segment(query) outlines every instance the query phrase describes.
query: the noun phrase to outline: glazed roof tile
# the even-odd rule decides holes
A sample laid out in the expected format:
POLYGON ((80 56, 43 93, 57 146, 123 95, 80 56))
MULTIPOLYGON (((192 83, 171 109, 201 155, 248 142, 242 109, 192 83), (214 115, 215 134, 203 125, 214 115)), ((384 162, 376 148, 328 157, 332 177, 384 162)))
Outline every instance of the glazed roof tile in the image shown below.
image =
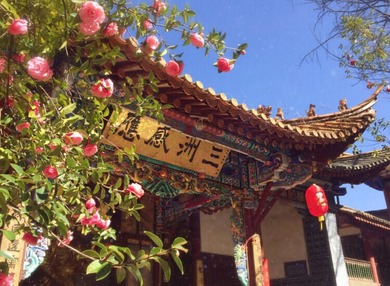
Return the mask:
POLYGON ((245 104, 239 104, 235 98, 228 99, 224 93, 217 93, 211 88, 204 88, 200 81, 194 81, 190 75, 186 74, 182 76, 170 76, 164 70, 165 62, 162 58, 158 63, 142 52, 136 40, 132 38, 126 40, 114 36, 110 40, 111 45, 120 47, 127 59, 119 61, 112 69, 113 73, 122 78, 136 76, 143 73, 146 77, 149 72, 153 72, 160 81, 158 95, 155 95, 151 89, 147 89, 148 93, 153 94, 159 102, 172 104, 177 111, 189 116, 196 116, 207 119, 207 124, 220 128, 258 142, 286 148, 301 150, 308 149, 317 149, 316 145, 327 146, 336 144, 340 146, 335 152, 336 156, 346 149, 355 139, 357 134, 362 133, 375 118, 375 111, 371 109, 376 101, 381 88, 377 89, 367 100, 355 107, 339 112, 307 118, 300 118, 281 121, 267 116, 253 109, 249 109, 245 104))
POLYGON ((385 148, 381 150, 354 155, 345 154, 336 159, 320 171, 318 175, 322 178, 331 181, 337 180, 339 184, 347 183, 358 184, 365 183, 372 180, 377 176, 390 177, 389 173, 390 165, 390 148, 385 148))

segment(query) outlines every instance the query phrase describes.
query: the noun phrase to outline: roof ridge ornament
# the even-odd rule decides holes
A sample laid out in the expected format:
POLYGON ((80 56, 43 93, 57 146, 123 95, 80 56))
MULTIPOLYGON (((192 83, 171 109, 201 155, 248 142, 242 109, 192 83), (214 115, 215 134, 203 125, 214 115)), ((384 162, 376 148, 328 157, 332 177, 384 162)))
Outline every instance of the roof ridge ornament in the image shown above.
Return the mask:
POLYGON ((306 111, 307 117, 312 117, 316 116, 315 106, 314 104, 310 104, 309 108, 310 109, 306 111))
POLYGON ((346 111, 348 109, 347 104, 347 100, 344 98, 345 99, 341 99, 339 102, 338 110, 341 111, 339 112, 346 111))

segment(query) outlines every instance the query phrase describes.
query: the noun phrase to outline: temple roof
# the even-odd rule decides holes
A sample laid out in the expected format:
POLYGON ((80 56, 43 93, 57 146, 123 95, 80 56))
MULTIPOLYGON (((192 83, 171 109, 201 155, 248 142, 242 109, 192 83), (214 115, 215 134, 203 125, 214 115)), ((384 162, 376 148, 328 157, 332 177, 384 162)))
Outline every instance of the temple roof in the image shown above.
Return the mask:
POLYGON ((127 40, 117 37, 113 37, 109 39, 111 46, 119 47, 127 59, 120 59, 111 69, 114 75, 120 78, 131 77, 135 78, 140 75, 148 76, 151 71, 159 79, 157 95, 150 86, 146 88, 146 92, 152 95, 163 104, 171 104, 175 108, 166 112, 165 116, 178 116, 201 120, 203 124, 224 130, 240 137, 270 146, 293 150, 307 150, 312 160, 325 161, 335 158, 347 148, 349 144, 354 142, 358 134, 362 133, 375 118, 375 111, 371 108, 376 101, 381 87, 376 90, 367 100, 355 107, 330 114, 311 117, 286 120, 277 120, 237 102, 234 98, 229 99, 224 93, 217 93, 211 88, 204 88, 200 81, 193 81, 190 75, 176 76, 170 76, 164 70, 165 62, 162 58, 158 63, 143 53, 135 39, 131 38, 127 40))
POLYGON ((335 181, 340 185, 345 183, 358 184, 365 183, 377 189, 381 188, 376 186, 376 180, 382 178, 390 178, 390 148, 384 148, 384 149, 377 151, 355 155, 350 155, 344 154, 320 171, 317 176, 335 183, 335 181))
POLYGON ((357 210, 348 207, 342 206, 344 207, 339 208, 338 213, 340 215, 347 216, 349 219, 358 224, 362 224, 381 229, 386 231, 390 231, 390 221, 387 219, 382 218, 374 215, 370 213, 357 210))

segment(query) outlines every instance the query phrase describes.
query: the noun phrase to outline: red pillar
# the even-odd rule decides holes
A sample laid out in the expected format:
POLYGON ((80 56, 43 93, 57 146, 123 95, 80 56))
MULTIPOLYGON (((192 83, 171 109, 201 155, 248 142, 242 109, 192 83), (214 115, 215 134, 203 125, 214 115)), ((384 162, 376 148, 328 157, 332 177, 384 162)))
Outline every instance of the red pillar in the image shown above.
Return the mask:
POLYGON ((376 263, 375 258, 372 253, 371 246, 367 235, 363 234, 364 247, 366 256, 370 262, 373 275, 374 281, 378 286, 380 285, 379 280, 379 278, 376 263))

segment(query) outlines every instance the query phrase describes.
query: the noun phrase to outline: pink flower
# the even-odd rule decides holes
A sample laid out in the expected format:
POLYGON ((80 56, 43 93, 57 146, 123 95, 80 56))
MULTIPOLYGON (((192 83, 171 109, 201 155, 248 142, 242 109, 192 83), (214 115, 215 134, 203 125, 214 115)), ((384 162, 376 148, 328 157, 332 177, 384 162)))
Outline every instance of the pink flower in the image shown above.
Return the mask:
POLYGON ((233 69, 234 65, 229 63, 231 62, 227 59, 222 57, 218 59, 217 63, 217 67, 219 72, 227 72, 233 69))
POLYGON ((97 227, 102 229, 104 230, 108 228, 111 222, 108 218, 107 220, 100 219, 96 224, 97 227))
POLYGON ((13 35, 20 35, 27 34, 28 30, 28 24, 27 20, 21 19, 17 19, 13 20, 12 24, 8 26, 8 32, 13 35))
POLYGON ((190 36, 190 40, 191 44, 195 46, 196 47, 203 47, 204 45, 204 39, 200 34, 196 33, 192 33, 190 36))
POLYGON ((0 286, 13 286, 13 274, 8 274, 8 275, 2 272, 0 272, 0 286))
POLYGON ((7 103, 7 104, 10 108, 14 108, 14 105, 15 101, 13 97, 9 97, 7 103))
POLYGON ((111 24, 108 24, 103 33, 105 37, 108 37, 113 36, 117 34, 118 34, 118 27, 117 23, 113 22, 109 23, 111 24))
POLYGON ((79 11, 79 15, 82 21, 83 22, 90 25, 96 22, 96 23, 101 24, 105 19, 105 13, 103 8, 101 5, 94 1, 87 1, 82 4, 82 5, 79 11))
POLYGON ((26 234, 25 232, 22 238, 22 240, 23 240, 27 243, 31 245, 37 245, 38 241, 42 238, 38 237, 37 237, 32 234, 28 232, 26 234))
POLYGON ((97 211, 96 214, 95 212, 89 220, 90 225, 94 225, 96 224, 101 220, 100 215, 97 211))
POLYGON ((55 144, 51 143, 48 145, 52 152, 53 151, 58 147, 55 145, 55 144))
POLYGON ((95 207, 96 205, 96 203, 94 199, 92 198, 91 198, 87 200, 85 204, 85 205, 88 210, 95 207))
POLYGON ((7 62, 4 58, 0 58, 0 73, 3 73, 6 68, 7 64, 7 62))
POLYGON ((153 51, 157 49, 160 43, 157 37, 153 35, 151 36, 150 36, 145 40, 147 41, 145 41, 149 49, 153 51))
POLYGON ((80 220, 81 225, 85 226, 86 225, 90 225, 90 219, 85 216, 83 216, 80 220))
POLYGON ((81 144, 83 140, 83 135, 79 132, 75 131, 73 132, 69 132, 64 135, 63 139, 65 143, 65 144, 70 145, 77 145, 81 144))
POLYGON ((36 147, 36 152, 39 153, 43 153, 44 149, 41 147, 36 147))
POLYGON ((10 96, 7 101, 6 104, 7 102, 8 107, 13 108, 14 108, 14 104, 15 102, 14 98, 10 96))
POLYGON ((24 61, 26 56, 24 55, 26 54, 20 53, 18 54, 13 54, 12 57, 17 63, 23 63, 24 61))
POLYGON ((43 173, 47 178, 54 179, 58 176, 58 172, 56 168, 52 166, 48 166, 44 168, 43 173))
POLYGON ((98 148, 96 144, 95 144, 88 143, 88 144, 83 147, 83 152, 84 156, 88 157, 91 156, 93 156, 96 152, 97 154, 98 148))
POLYGON ((166 9, 166 6, 164 2, 160 2, 159 0, 155 0, 153 5, 152 6, 153 9, 157 16, 166 9))
POLYGON ((49 65, 47 61, 44 59, 40 57, 35 57, 33 58, 27 62, 27 72, 30 76, 38 81, 46 81, 50 79, 53 75, 53 71, 51 70, 49 65))
POLYGON ((100 24, 96 22, 94 22, 91 24, 84 22, 83 22, 79 24, 79 29, 81 33, 87 36, 93 35, 94 34, 99 31, 100 27, 100 24))
POLYGON ((85 216, 82 217, 80 221, 80 222, 82 225, 86 225, 91 226, 96 224, 101 220, 100 215, 98 212, 96 212, 89 218, 85 216))
POLYGON ((67 235, 67 237, 64 237, 58 244, 59 247, 64 247, 65 245, 69 245, 70 243, 73 239, 73 232, 68 230, 67 235))
POLYGON ((109 79, 100 79, 99 81, 94 84, 91 88, 93 95, 99 98, 104 98, 112 96, 114 90, 114 86, 112 81, 109 79))
POLYGON ((141 185, 137 183, 133 183, 129 185, 125 191, 126 194, 133 193, 139 200, 144 194, 144 190, 143 190, 141 185))
POLYGON ((183 65, 182 62, 179 63, 173 60, 172 60, 168 62, 165 67, 165 71, 168 72, 166 73, 172 76, 176 76, 180 75, 183 69, 183 65))
POLYGON ((143 25, 144 29, 149 30, 153 27, 153 24, 151 20, 149 19, 143 21, 143 25))
POLYGON ((24 129, 28 129, 30 128, 30 124, 29 122, 25 122, 23 123, 22 123, 16 126, 16 130, 19 132, 20 132, 24 129))

